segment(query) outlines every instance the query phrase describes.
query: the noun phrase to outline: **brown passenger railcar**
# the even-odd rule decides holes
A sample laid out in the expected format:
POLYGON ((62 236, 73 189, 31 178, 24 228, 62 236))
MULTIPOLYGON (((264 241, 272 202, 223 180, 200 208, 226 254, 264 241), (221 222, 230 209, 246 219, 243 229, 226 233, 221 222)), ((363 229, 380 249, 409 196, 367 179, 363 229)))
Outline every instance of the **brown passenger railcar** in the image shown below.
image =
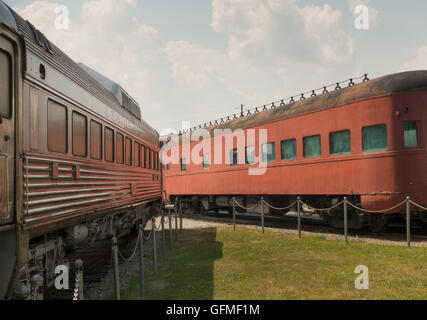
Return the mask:
MULTIPOLYGON (((181 163, 166 164, 164 171, 165 189, 169 198, 174 202, 178 197, 186 206, 207 210, 231 210, 233 196, 245 207, 254 207, 262 197, 275 208, 283 208, 293 203, 300 196, 302 200, 316 208, 330 208, 347 197, 352 203, 369 211, 378 211, 388 209, 405 200, 408 195, 416 204, 427 205, 427 160, 426 148, 427 126, 427 70, 394 74, 329 92, 284 105, 270 108, 215 125, 207 128, 210 137, 206 144, 210 146, 203 156, 207 163, 195 163, 189 159, 189 154, 199 143, 199 130, 192 131, 196 141, 185 142, 186 133, 180 136, 179 145, 172 145, 169 152, 179 153, 181 163), (248 170, 258 165, 252 164, 254 157, 265 163, 266 171, 260 175, 250 175, 248 170), (254 141, 248 142, 250 128, 256 131, 267 130, 267 140, 261 144, 258 133, 254 141), (246 138, 240 146, 236 129, 243 129, 246 138), (218 130, 231 129, 233 133, 214 134, 218 130), (223 141, 219 148, 220 152, 214 152, 217 140, 223 141)), ((350 227, 360 228, 367 224, 375 231, 383 230, 391 218, 401 218, 406 209, 404 205, 383 214, 350 210, 350 227)), ((342 207, 321 213, 323 219, 335 226, 342 227, 343 223, 342 207)), ((426 213, 413 206, 413 219, 423 224, 427 222, 426 213)), ((272 209, 271 213, 285 213, 272 209)))
POLYGON ((114 235, 127 233, 138 221, 155 212, 159 206, 161 197, 161 170, 159 160, 159 137, 157 132, 142 120, 139 106, 121 87, 86 67, 79 66, 56 47, 37 29, 0 1, 0 198, 0 298, 28 298, 40 281, 30 281, 42 278, 43 285, 51 285, 53 278, 53 267, 65 262, 64 249, 78 247, 114 235))

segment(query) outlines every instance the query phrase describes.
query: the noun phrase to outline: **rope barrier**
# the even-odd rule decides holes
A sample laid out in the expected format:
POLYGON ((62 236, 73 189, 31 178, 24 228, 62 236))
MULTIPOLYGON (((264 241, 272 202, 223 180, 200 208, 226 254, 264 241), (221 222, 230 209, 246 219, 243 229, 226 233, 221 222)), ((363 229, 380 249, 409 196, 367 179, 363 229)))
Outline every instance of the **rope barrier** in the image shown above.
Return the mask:
POLYGON ((150 230, 150 234, 149 232, 148 237, 143 236, 145 237, 144 238, 145 240, 149 240, 150 239, 152 234, 152 230, 150 230))
POLYGON ((340 206, 345 202, 343 201, 342 201, 339 203, 329 208, 323 208, 321 209, 312 207, 309 205, 305 203, 300 200, 299 201, 300 203, 305 206, 313 210, 318 211, 323 211, 325 212, 336 208, 340 206))
POLYGON ((247 208, 242 205, 237 201, 234 199, 235 204, 241 208, 248 211, 252 210, 258 207, 259 205, 259 203, 258 203, 254 206, 250 208, 247 208))
POLYGON ((411 200, 410 199, 410 203, 419 208, 420 209, 425 210, 423 211, 427 211, 427 208, 420 205, 416 203, 411 200))
POLYGON ((264 204, 265 204, 272 209, 282 211, 282 210, 286 210, 291 208, 297 204, 297 201, 290 205, 286 207, 282 208, 278 208, 271 205, 264 200, 263 199, 264 204))
POLYGON ((388 209, 375 211, 370 210, 366 210, 355 205, 348 201, 347 202, 350 206, 356 209, 366 213, 384 213, 395 209, 400 207, 405 204, 407 200, 405 200, 403 201, 397 205, 392 207, 388 209))

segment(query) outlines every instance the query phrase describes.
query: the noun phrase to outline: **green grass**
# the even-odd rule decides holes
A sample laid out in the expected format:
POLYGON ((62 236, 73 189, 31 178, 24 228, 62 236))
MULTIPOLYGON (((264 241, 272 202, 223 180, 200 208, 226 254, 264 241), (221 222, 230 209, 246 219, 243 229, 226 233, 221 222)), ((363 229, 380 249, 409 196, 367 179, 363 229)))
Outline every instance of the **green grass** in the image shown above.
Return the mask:
MULTIPOLYGON (((194 230, 185 230, 179 233, 179 241, 174 243, 174 250, 167 250, 167 259, 163 260, 159 249, 158 274, 154 277, 152 267, 147 268, 145 274, 145 299, 167 300, 172 299, 224 299, 276 299, 280 300, 289 299, 427 299, 427 248, 411 248, 355 242, 346 246, 342 241, 326 240, 322 237, 306 236, 300 241, 295 236, 266 231, 264 236, 259 231, 243 228, 235 232, 229 227, 194 230), (357 276, 353 271, 357 265, 366 265, 369 269, 369 290, 355 290, 354 281, 357 276)), ((130 289, 122 293, 122 299, 139 299, 139 276, 133 279, 130 289)))

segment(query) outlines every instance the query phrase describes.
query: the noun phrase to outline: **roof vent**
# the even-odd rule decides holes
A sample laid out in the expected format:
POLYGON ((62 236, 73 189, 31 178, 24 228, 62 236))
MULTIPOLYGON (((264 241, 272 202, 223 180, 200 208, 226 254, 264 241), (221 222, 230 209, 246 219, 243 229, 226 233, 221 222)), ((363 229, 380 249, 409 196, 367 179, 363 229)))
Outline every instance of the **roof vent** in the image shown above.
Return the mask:
POLYGON ((40 46, 43 48, 51 54, 53 54, 53 50, 51 45, 49 41, 44 35, 43 33, 42 33, 37 29, 27 20, 26 22, 27 22, 34 36, 35 40, 38 44, 40 46))

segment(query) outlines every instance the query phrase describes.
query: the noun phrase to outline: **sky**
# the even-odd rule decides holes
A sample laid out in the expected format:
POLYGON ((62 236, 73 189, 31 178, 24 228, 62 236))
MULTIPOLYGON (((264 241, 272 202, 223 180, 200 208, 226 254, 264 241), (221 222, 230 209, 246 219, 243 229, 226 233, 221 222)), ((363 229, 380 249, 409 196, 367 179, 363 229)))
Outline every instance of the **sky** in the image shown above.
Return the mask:
POLYGON ((82 62, 118 83, 140 103, 143 119, 163 134, 170 129, 181 130, 183 121, 193 126, 239 112, 241 103, 247 108, 252 108, 333 83, 368 73, 369 78, 410 70, 427 69, 427 1, 411 0, 404 1, 384 0, 123 0, 94 0, 50 1, 6 0, 6 3, 31 22, 51 41, 77 62, 82 62), (355 21, 361 16, 354 9, 363 4, 369 11, 367 29, 356 28, 355 21), (69 28, 62 28, 65 11, 54 11, 59 6, 68 8, 69 28))

